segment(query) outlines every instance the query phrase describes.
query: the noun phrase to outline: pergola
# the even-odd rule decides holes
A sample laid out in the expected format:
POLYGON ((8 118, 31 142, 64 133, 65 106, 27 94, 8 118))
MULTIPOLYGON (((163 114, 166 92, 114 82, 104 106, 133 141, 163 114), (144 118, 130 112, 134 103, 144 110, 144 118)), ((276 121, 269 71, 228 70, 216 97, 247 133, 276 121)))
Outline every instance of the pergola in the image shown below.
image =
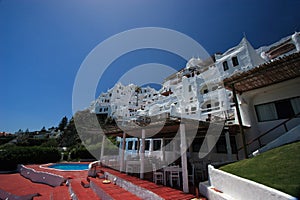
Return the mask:
MULTIPOLYGON (((122 149, 120 157, 120 171, 125 171, 125 141, 127 137, 135 137, 141 139, 140 148, 140 178, 143 179, 144 177, 145 146, 145 138, 172 138, 179 135, 180 141, 180 148, 181 158, 183 190, 185 193, 189 192, 188 181, 187 159, 186 152, 187 148, 186 140, 190 132, 196 132, 196 134, 205 134, 208 127, 209 123, 205 122, 201 122, 194 120, 181 119, 175 118, 170 118, 168 117, 161 121, 159 119, 147 125, 142 126, 138 126, 134 123, 127 125, 125 132, 123 127, 122 129, 116 125, 107 126, 103 126, 102 128, 106 136, 117 136, 122 137, 122 149), (155 132, 155 134, 152 133, 155 132)), ((102 146, 102 154, 101 158, 103 155, 104 146, 102 146)), ((163 161, 164 159, 164 147, 163 150, 163 161)), ((104 144, 104 142, 101 143, 104 144)))

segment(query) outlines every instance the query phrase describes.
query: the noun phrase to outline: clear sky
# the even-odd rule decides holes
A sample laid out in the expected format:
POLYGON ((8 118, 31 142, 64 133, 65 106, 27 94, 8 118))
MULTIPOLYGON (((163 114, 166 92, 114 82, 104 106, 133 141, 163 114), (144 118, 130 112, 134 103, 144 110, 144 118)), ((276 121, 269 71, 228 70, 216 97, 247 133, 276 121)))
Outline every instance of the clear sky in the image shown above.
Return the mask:
MULTIPOLYGON (((95 46, 106 39, 118 33, 129 29, 141 27, 160 27, 172 29, 183 33, 198 41, 209 53, 222 52, 238 44, 245 33, 249 41, 255 48, 275 42, 281 38, 300 30, 300 0, 275 0, 271 1, 261 0, 227 0, 211 0, 207 1, 201 0, 153 0, 149 1, 137 0, 120 1, 108 0, 0 0, 0 131, 14 132, 19 129, 40 130, 43 126, 47 128, 58 125, 63 116, 72 117, 72 90, 77 71, 84 59, 95 46)), ((101 80, 98 89, 98 94, 114 85, 119 76, 131 67, 145 63, 153 62, 162 63, 178 69, 184 66, 185 62, 174 55, 157 51, 146 50, 130 53, 113 62, 114 67, 107 71, 105 78, 101 80)))

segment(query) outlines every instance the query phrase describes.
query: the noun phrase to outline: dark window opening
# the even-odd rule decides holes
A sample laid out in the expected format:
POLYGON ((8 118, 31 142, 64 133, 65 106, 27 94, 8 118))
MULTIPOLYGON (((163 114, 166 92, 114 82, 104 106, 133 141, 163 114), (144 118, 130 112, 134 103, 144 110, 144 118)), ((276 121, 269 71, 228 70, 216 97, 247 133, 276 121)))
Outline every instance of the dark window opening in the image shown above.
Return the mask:
POLYGON ((235 56, 236 57, 232 57, 232 62, 234 67, 239 65, 238 58, 235 56))
POLYGON ((224 61, 223 63, 223 67, 224 71, 227 71, 229 69, 227 61, 224 61))
POLYGON ((148 151, 149 151, 150 147, 150 142, 151 141, 147 140, 145 142, 145 150, 148 151))
POLYGON ((154 140, 153 143, 153 150, 155 151, 160 150, 161 146, 161 140, 154 140))
POLYGON ((207 104, 206 108, 207 106, 207 112, 210 112, 211 110, 211 104, 207 104))
POLYGON ((199 152, 202 144, 204 140, 204 138, 195 138, 192 143, 192 146, 193 152, 199 152))
POLYGON ((284 119, 292 117, 295 113, 294 112, 292 106, 290 102, 290 100, 283 100, 285 101, 276 102, 275 105, 277 111, 278 119, 284 119))
POLYGON ((128 141, 128 145, 127 148, 128 150, 132 150, 133 145, 133 141, 128 141))
POLYGON ((138 148, 138 141, 134 141, 135 144, 134 149, 135 150, 139 149, 138 148))
POLYGON ((171 139, 167 139, 164 141, 165 151, 173 151, 173 144, 169 142, 173 141, 171 139))
POLYGON ((226 140, 224 136, 220 136, 219 139, 216 144, 217 153, 227 153, 226 142, 226 140))

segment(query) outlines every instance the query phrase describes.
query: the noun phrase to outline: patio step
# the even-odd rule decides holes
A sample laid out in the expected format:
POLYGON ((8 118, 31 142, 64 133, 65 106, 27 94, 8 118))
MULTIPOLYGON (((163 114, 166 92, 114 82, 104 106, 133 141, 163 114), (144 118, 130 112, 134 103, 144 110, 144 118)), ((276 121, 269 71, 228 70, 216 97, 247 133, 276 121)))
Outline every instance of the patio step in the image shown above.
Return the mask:
POLYGON ((114 200, 123 199, 135 200, 139 200, 142 198, 140 198, 134 194, 112 183, 108 184, 104 184, 101 182, 105 179, 91 178, 90 179, 90 188, 97 194, 99 198, 104 199, 111 200, 116 199, 114 200))
POLYGON ((146 180, 142 180, 136 177, 127 175, 111 169, 105 169, 105 173, 107 176, 109 180, 113 180, 115 177, 117 178, 116 183, 121 187, 135 194, 140 197, 142 197, 148 199, 159 199, 186 200, 184 199, 189 200, 195 198, 195 196, 191 194, 184 193, 183 191, 161 185, 158 185, 152 182, 146 180))
POLYGON ((100 198, 88 187, 84 187, 81 182, 82 181, 84 181, 80 179, 72 179, 70 182, 69 188, 71 192, 71 198, 74 199, 82 200, 91 199, 100 200, 100 198))

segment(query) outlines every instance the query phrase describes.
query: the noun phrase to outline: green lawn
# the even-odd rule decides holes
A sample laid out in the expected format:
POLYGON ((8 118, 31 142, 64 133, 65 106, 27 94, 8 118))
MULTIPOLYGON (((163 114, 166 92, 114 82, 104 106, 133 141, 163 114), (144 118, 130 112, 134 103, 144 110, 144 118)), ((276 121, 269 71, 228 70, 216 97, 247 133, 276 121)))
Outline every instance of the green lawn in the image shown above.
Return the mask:
POLYGON ((271 150, 253 158, 247 159, 234 163, 224 166, 220 167, 220 171, 221 170, 234 174, 238 176, 243 177, 279 190, 299 198, 300 196, 300 142, 290 144, 286 145, 271 150))

